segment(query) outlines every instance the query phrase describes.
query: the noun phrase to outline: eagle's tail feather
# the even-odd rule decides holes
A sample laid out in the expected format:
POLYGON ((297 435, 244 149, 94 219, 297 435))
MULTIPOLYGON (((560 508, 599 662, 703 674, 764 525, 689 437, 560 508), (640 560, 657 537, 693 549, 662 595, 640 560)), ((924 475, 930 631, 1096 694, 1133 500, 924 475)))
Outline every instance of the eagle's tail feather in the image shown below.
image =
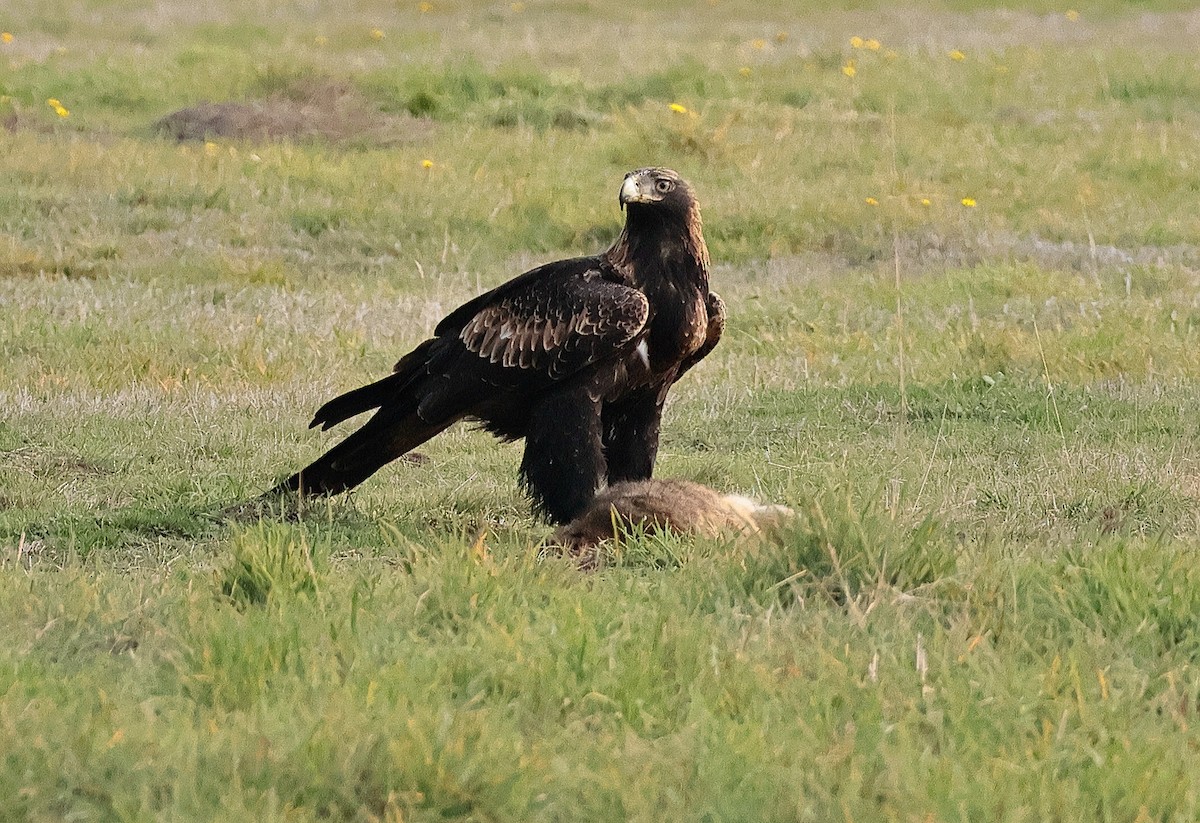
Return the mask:
POLYGON ((414 411, 398 417, 385 407, 363 426, 305 468, 280 483, 266 494, 298 493, 302 496, 324 496, 338 494, 357 486, 381 468, 442 431, 453 423, 453 419, 431 423, 423 420, 414 411))
POLYGON ((382 379, 345 393, 327 402, 316 411, 308 427, 326 430, 350 418, 367 411, 378 408, 398 393, 408 379, 408 375, 393 373, 382 379))
POLYGON ((417 402, 410 397, 419 390, 420 379, 428 374, 429 359, 435 349, 436 339, 429 339, 419 345, 396 364, 392 374, 377 381, 345 393, 331 400, 318 409, 308 427, 325 430, 361 413, 383 407, 389 410, 388 418, 394 419, 408 413, 406 406, 417 402))

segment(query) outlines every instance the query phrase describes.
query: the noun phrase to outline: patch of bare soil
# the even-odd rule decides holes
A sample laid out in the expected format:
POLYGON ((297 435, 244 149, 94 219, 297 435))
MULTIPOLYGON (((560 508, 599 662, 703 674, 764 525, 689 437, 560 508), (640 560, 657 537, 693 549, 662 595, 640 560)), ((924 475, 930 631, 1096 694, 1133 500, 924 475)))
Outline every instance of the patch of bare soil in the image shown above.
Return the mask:
POLYGON ((203 102, 169 114, 154 123, 155 131, 179 140, 211 140, 221 138, 248 141, 290 140, 295 141, 315 140, 376 146, 416 142, 429 136, 433 128, 431 121, 409 115, 389 115, 372 106, 349 83, 327 80, 310 80, 296 83, 284 91, 259 100, 219 102, 203 102))

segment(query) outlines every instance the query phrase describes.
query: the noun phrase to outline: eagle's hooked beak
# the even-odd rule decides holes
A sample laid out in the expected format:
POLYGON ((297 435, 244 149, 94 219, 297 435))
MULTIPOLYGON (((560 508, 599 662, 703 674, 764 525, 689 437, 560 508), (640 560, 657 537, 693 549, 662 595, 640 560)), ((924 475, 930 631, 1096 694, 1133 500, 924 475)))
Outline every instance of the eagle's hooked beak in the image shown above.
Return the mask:
POLYGON ((645 199, 641 192, 638 182, 638 177, 634 174, 629 174, 625 176, 619 195, 619 203, 623 209, 629 203, 641 202, 645 199))

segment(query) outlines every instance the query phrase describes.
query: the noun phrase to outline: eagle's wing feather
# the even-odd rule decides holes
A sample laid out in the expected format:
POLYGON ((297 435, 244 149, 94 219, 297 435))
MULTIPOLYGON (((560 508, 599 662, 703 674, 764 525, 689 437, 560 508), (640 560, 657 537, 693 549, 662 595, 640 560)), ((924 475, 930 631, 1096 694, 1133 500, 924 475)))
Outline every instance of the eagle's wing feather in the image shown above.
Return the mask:
POLYGON ((707 319, 705 339, 701 347, 682 363, 675 376, 676 381, 714 349, 720 340, 726 324, 726 308, 723 300, 716 292, 710 292, 706 300, 707 319))
POLYGON ((465 302, 441 320, 434 330, 435 336, 441 336, 460 329, 481 310, 511 295, 533 289, 543 288, 550 283, 581 276, 589 270, 598 269, 603 265, 600 257, 592 256, 567 259, 553 262, 536 267, 465 302))
POLYGON ((557 381, 620 351, 644 329, 649 316, 649 303, 644 293, 610 279, 594 259, 580 258, 567 266, 543 267, 539 277, 508 284, 502 293, 491 292, 492 299, 478 302, 470 316, 462 319, 459 328, 445 321, 438 331, 448 336, 454 333, 465 348, 493 367, 487 370, 493 381, 506 371, 518 380, 521 373, 538 372, 557 381))

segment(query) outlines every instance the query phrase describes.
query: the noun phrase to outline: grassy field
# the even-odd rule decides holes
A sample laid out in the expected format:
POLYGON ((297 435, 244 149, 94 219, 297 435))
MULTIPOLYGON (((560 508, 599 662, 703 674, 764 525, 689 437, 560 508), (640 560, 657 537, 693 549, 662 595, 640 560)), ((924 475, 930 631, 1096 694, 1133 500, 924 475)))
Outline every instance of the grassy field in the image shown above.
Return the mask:
POLYGON ((353 3, 9 0, 0 14, 0 502, 0 820, 779 821, 1193 821, 1200 818, 1200 356, 1200 15, 1181 2, 1013 5, 859 2, 839 13, 816 3, 658 0, 647 4, 357 0, 353 3), (601 249, 620 228, 616 194, 623 172, 648 163, 677 167, 697 188, 730 325, 719 349, 674 389, 658 471, 794 507, 801 516, 778 546, 654 537, 631 541, 596 575, 538 555, 546 534, 514 483, 520 448, 459 428, 428 444, 426 465, 397 465, 297 522, 224 523, 217 514, 307 462, 336 439, 304 428, 319 403, 384 372, 459 302, 544 260, 601 249), (154 123, 183 106, 236 101, 283 139, 214 134, 177 142, 154 123))

